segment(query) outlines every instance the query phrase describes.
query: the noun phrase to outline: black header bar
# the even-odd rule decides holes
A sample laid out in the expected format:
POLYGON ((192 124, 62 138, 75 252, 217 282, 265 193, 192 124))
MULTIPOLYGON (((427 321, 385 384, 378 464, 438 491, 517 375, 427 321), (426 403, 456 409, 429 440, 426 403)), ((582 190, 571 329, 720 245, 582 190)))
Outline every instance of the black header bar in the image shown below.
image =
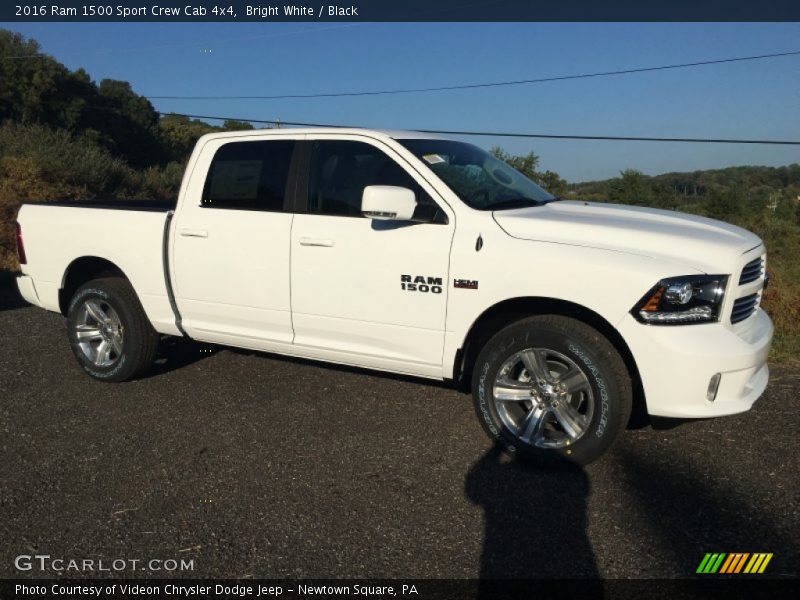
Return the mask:
POLYGON ((289 0, 282 2, 263 0, 136 0, 125 2, 116 1, 66 0, 34 1, 14 0, 0 3, 0 22, 213 22, 376 22, 605 22, 759 22, 800 21, 800 0, 671 0, 663 2, 650 2, 635 0, 356 0, 351 2, 331 3, 327 0, 289 0))

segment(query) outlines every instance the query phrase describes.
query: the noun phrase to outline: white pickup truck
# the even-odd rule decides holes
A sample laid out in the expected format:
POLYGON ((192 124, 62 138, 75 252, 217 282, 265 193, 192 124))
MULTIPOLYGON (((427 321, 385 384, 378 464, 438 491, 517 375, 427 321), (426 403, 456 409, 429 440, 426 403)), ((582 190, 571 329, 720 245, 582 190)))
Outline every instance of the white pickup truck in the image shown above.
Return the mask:
POLYGON ((207 135, 200 139, 189 161, 176 205, 61 203, 22 206, 18 219, 17 240, 22 272, 17 285, 27 302, 66 315, 70 345, 83 371, 101 381, 123 381, 144 372, 156 357, 160 334, 472 385, 476 413, 487 433, 512 454, 536 461, 562 457, 584 464, 598 457, 626 425, 635 401, 652 416, 710 417, 747 411, 766 388, 773 325, 759 305, 766 279, 764 245, 753 233, 725 223, 675 212, 557 199, 506 164, 473 145, 419 133, 342 129, 280 129, 207 135))

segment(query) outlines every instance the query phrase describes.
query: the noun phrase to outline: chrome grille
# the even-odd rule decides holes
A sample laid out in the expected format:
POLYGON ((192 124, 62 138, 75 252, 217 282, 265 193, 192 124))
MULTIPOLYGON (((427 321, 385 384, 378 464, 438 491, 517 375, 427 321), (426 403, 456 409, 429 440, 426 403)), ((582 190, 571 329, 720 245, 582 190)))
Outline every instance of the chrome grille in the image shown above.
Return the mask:
POLYGON ((763 270, 764 262, 762 257, 758 257, 745 265, 740 273, 739 285, 743 285, 757 280, 761 277, 763 270))
POLYGON ((757 292, 737 299, 734 302, 731 314, 731 323, 737 323, 744 320, 753 314, 758 309, 760 297, 760 293, 757 292))

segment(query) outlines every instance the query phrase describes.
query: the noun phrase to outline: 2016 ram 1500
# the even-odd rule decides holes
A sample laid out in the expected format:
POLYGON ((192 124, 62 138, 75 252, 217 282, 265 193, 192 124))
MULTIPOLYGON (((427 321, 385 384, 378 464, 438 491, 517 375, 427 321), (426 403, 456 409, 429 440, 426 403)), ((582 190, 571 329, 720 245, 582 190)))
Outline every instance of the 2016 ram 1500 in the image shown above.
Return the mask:
POLYGON ((18 243, 23 272, 17 283, 26 301, 67 316, 70 346, 84 371, 100 381, 122 381, 143 372, 155 358, 160 334, 437 379, 471 382, 477 415, 488 434, 517 456, 546 460, 556 453, 583 464, 601 455, 628 421, 634 396, 641 396, 651 416, 708 417, 747 411, 766 387, 772 324, 759 305, 765 281, 765 247, 753 233, 721 222, 673 212, 606 204, 559 200, 498 159, 473 145, 411 132, 398 133, 337 129, 278 130, 204 135, 191 155, 175 207, 92 203, 24 205, 18 217, 18 243))

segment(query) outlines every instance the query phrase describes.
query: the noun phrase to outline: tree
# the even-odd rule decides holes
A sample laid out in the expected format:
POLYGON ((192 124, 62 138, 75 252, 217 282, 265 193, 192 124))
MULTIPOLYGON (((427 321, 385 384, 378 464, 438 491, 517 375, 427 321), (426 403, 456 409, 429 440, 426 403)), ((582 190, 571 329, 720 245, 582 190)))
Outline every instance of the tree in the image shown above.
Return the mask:
POLYGON ((778 197, 774 213, 776 218, 790 222, 800 224, 800 206, 796 198, 784 193, 778 197))
POLYGON ((254 128, 250 122, 237 120, 227 119, 229 120, 225 120, 221 128, 224 131, 234 131, 253 130, 254 128))
POLYGON ((708 215, 713 218, 730 221, 739 219, 745 213, 745 201, 741 193, 737 188, 729 190, 722 190, 716 189, 711 192, 706 208, 708 215))
POLYGON ((628 169, 620 172, 620 177, 611 181, 609 188, 609 200, 613 202, 635 204, 651 206, 654 194, 648 177, 638 170, 628 169))
POLYGON ((71 100, 63 97, 59 91, 70 76, 69 71, 62 65, 50 57, 39 53, 39 44, 32 40, 27 40, 19 34, 0 29, 0 99, 0 121, 10 119, 23 122, 37 122, 51 124, 61 116, 63 106, 71 100))
POLYGON ((564 196, 568 193, 568 185, 566 180, 562 178, 555 172, 548 170, 543 173, 539 173, 537 178, 533 179, 552 194, 559 197, 564 196))
POLYGON ((521 156, 512 155, 499 147, 493 147, 490 151, 494 156, 508 164, 532 180, 536 180, 539 175, 537 169, 539 162, 539 158, 534 152, 530 152, 526 155, 519 155, 521 156))
POLYGON ((178 115, 164 115, 159 122, 159 126, 162 142, 165 146, 171 160, 178 161, 184 161, 190 154, 197 140, 203 135, 218 130, 214 126, 202 121, 178 115))
POLYGON ((494 156, 510 165, 518 171, 556 196, 561 196, 566 194, 568 190, 567 182, 558 175, 558 173, 548 170, 544 172, 538 171, 539 161, 539 156, 532 151, 525 155, 512 155, 499 147, 493 147, 490 151, 494 156))
POLYGON ((159 116, 150 102, 144 97, 135 93, 128 82, 108 79, 104 79, 97 88, 97 104, 95 110, 91 111, 91 128, 100 131, 106 146, 115 154, 125 158, 134 166, 141 167, 164 163, 168 157, 160 142, 158 126, 159 116))

